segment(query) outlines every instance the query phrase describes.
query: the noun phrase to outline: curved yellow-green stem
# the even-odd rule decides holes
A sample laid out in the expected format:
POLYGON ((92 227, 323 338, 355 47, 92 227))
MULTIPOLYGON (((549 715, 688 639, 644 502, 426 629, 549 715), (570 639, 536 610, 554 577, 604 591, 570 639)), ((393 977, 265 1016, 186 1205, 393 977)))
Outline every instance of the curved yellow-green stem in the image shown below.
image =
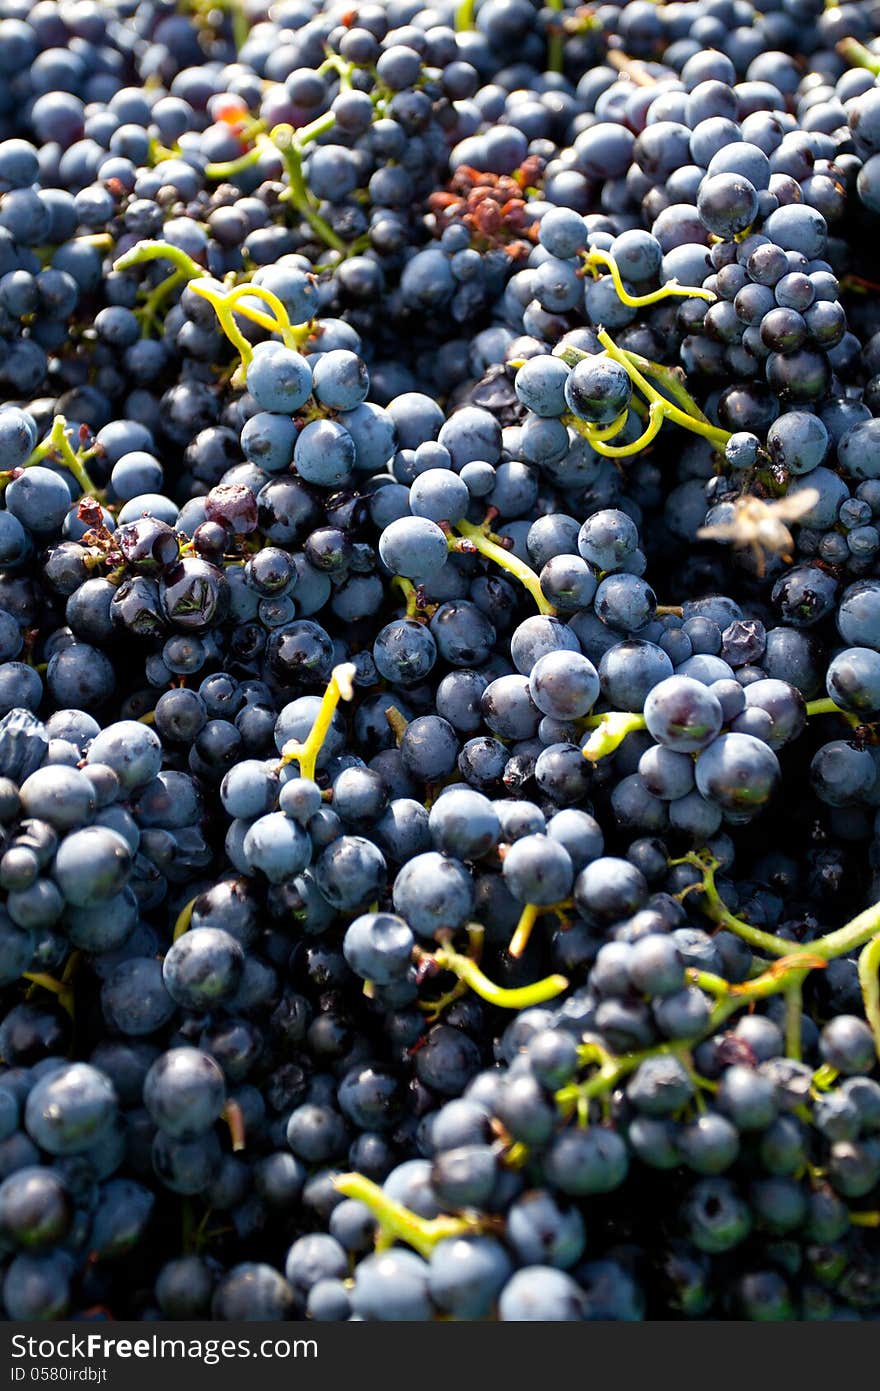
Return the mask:
POLYGON ((258 162, 261 155, 266 148, 267 137, 259 138, 250 150, 232 160, 208 163, 205 168, 205 177, 212 181, 224 181, 235 178, 238 174, 244 172, 258 162))
POLYGON ((176 918, 173 930, 172 938, 175 942, 190 929, 194 905, 200 895, 196 895, 187 902, 176 918))
POLYGON ((531 594, 540 612, 546 615, 555 615, 556 608, 548 602, 542 591, 538 575, 516 556, 488 538, 481 528, 465 521, 460 521, 454 529, 481 553, 514 576, 531 594))
POLYGON ((702 435, 717 448, 723 450, 730 436, 730 432, 712 426, 703 419, 698 419, 665 398, 639 369, 625 352, 619 349, 606 330, 600 328, 597 332, 597 336, 610 358, 623 366, 649 403, 656 403, 662 407, 664 415, 673 422, 688 430, 702 435))
MULTIPOLYGON (((589 432, 588 437, 591 443, 602 442, 614 438, 625 426, 629 411, 626 407, 615 419, 611 424, 601 427, 590 424, 587 428, 589 432)), ((565 415, 562 418, 563 423, 567 425, 574 424, 578 429, 578 418, 573 416, 565 415)))
MULTIPOLYGON (((554 26, 548 35, 547 52, 547 70, 551 72, 562 73, 564 66, 564 33, 560 23, 558 27, 554 26)), ((547 0, 547 8, 561 15, 564 8, 564 0, 547 0)))
POLYGON ((523 955, 528 945, 535 924, 541 912, 540 908, 533 904, 526 904, 522 911, 515 930, 508 947, 508 951, 511 956, 517 959, 523 955))
POLYGON ((637 308, 651 305, 670 297, 694 297, 714 301, 717 297, 713 292, 701 288, 681 285, 672 280, 656 290, 642 295, 633 295, 625 288, 616 259, 608 252, 598 249, 592 249, 586 255, 585 264, 590 270, 602 267, 608 270, 619 299, 628 306, 637 308))
POLYGON ((253 357, 253 348, 234 323, 233 310, 229 292, 217 287, 215 282, 206 278, 190 282, 193 292, 208 301, 214 309, 221 327, 225 335, 238 352, 245 370, 253 357))
POLYGON ((472 959, 464 956, 449 948, 441 948, 432 956, 438 965, 458 976, 477 994, 489 1003, 498 1007, 519 1010, 533 1007, 554 998, 567 988, 568 980, 560 975, 552 975, 524 987, 508 989, 498 986, 487 978, 472 959))
POLYGON ((569 412, 562 417, 562 423, 574 429, 587 440, 596 453, 611 458, 622 458, 636 454, 648 446, 659 433, 667 414, 661 404, 652 402, 649 408, 649 422, 645 430, 634 440, 624 445, 613 445, 605 442, 606 431, 598 434, 576 416, 569 412))
POLYGON ((289 741, 282 750, 282 766, 294 760, 299 763, 301 777, 314 780, 317 758, 325 739, 336 709, 341 699, 352 700, 354 693, 353 680, 356 673, 356 667, 350 663, 344 663, 334 668, 326 688, 313 726, 305 742, 289 741))
POLYGON ((668 367, 645 358, 629 350, 624 350, 628 362, 647 377, 660 384, 664 394, 696 420, 708 425, 712 424, 693 397, 686 389, 683 383, 681 369, 668 367))
POLYGON ((803 988, 801 980, 795 980, 784 990, 784 1031, 786 1056, 796 1061, 802 1061, 802 1018, 803 988))
POLYGON ((875 1050, 880 1059, 880 935, 871 941, 862 949, 858 964, 858 971, 867 1021, 873 1033, 875 1044, 875 1050))
MULTIPOLYGON (((617 346, 605 329, 599 329, 596 334, 608 357, 626 370, 632 382, 644 396, 649 408, 634 394, 627 408, 648 419, 647 427, 639 438, 626 445, 609 445, 604 442, 615 435, 625 422, 625 413, 609 426, 599 428, 571 414, 564 414, 561 418, 563 423, 577 432, 599 453, 607 457, 622 458, 637 454, 655 438, 665 420, 703 436, 718 450, 722 450, 730 436, 729 432, 714 427, 684 387, 675 370, 663 366, 617 346), (651 377, 663 387, 662 392, 651 377)), ((567 348, 556 354, 572 368, 591 355, 577 349, 567 348)))
POLYGON ((246 1135, 244 1115, 240 1106, 236 1101, 228 1099, 223 1109, 222 1117, 228 1128, 233 1151, 237 1153, 243 1151, 246 1147, 246 1135))
POLYGON ((44 441, 33 450, 23 466, 25 468, 38 464, 44 459, 53 454, 57 455, 61 463, 74 477, 83 495, 95 493, 94 486, 85 467, 74 451, 67 436, 67 420, 61 415, 55 417, 49 434, 44 441))
MULTIPOLYGON (((590 1099, 605 1095, 649 1057, 672 1054, 686 1058, 696 1044, 720 1029, 729 1017, 760 1000, 784 993, 791 1001, 812 970, 822 968, 828 961, 870 944, 864 967, 859 963, 863 986, 868 981, 869 991, 878 990, 877 972, 880 965, 880 903, 875 903, 843 927, 816 940, 801 945, 786 943, 789 954, 775 961, 759 975, 741 984, 733 984, 709 973, 689 971, 688 979, 717 998, 703 1029, 690 1038, 663 1044, 651 1049, 615 1056, 588 1043, 581 1057, 581 1064, 598 1063, 596 1072, 584 1081, 570 1083, 556 1092, 556 1101, 565 1114, 576 1108, 583 1117, 590 1099)), ((833 1085, 838 1075, 834 1068, 824 1065, 813 1074, 813 1085, 821 1090, 833 1085)), ((790 1047, 799 1048, 800 1040, 794 1041, 794 1007, 787 1020, 790 1047)), ((870 1007, 874 1012, 877 997, 871 994, 870 1007)))
POLYGON ((302 165, 302 145, 331 129, 335 121, 334 113, 327 113, 299 131, 283 124, 273 128, 269 137, 281 155, 288 177, 288 187, 282 197, 286 197, 306 220, 320 239, 329 247, 343 254, 348 253, 346 243, 333 230, 324 218, 318 213, 304 177, 302 165))
POLYGON ((614 752, 629 734, 646 728, 644 717, 636 713, 624 712, 608 712, 604 714, 588 716, 582 721, 586 727, 595 731, 581 750, 584 758, 591 762, 596 762, 614 752))
POLYGON ((384 1245, 391 1240, 398 1240, 407 1244, 426 1259, 430 1258, 433 1249, 442 1240, 480 1230, 481 1224, 477 1219, 442 1216, 432 1219, 423 1218, 402 1204, 390 1198, 383 1189, 360 1173, 344 1173, 334 1179, 334 1186, 339 1192, 364 1204, 377 1220, 384 1245))
POLYGON ((236 313, 273 333, 278 333, 287 347, 298 350, 309 336, 309 324, 292 326, 286 307, 277 295, 266 287, 252 282, 232 287, 228 292, 227 298, 236 313), (272 311, 273 317, 243 302, 251 298, 257 298, 267 304, 272 311))
POLYGON ((705 897, 700 909, 718 926, 729 930, 760 952, 780 958, 790 955, 794 944, 788 940, 754 927, 730 912, 719 894, 716 883, 716 873, 720 863, 710 852, 702 850, 689 852, 680 858, 670 861, 671 865, 687 864, 702 871, 702 883, 694 886, 705 897))

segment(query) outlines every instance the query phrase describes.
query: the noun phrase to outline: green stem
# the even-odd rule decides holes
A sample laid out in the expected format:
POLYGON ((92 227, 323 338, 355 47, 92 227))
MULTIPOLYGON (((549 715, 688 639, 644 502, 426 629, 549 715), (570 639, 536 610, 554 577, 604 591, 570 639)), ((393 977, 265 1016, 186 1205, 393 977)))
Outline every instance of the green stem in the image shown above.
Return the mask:
POLYGON ((875 1049, 880 1059, 880 935, 870 941, 861 951, 858 964, 858 971, 867 1022, 871 1027, 875 1042, 875 1049))
POLYGON ((791 954, 796 945, 785 939, 756 928, 732 914, 723 901, 717 889, 715 877, 719 862, 707 851, 693 851, 670 863, 674 864, 688 864, 700 870, 703 876, 702 884, 695 885, 685 892, 700 891, 706 901, 700 906, 706 915, 719 926, 732 932, 757 950, 776 957, 785 957, 791 954))
POLYGON ((475 29, 476 0, 461 0, 455 11, 454 24, 456 32, 469 31, 475 29))
POLYGON ((257 324, 268 332, 278 334, 286 347, 299 351, 308 340, 311 331, 309 322, 295 326, 291 325, 287 310, 280 298, 265 286, 250 283, 233 286, 226 294, 226 301, 232 312, 257 324), (255 299, 264 301, 271 311, 270 315, 256 308, 251 301, 255 299))
POLYGON ((340 91, 349 91, 352 87, 352 75, 356 68, 354 62, 347 62, 338 55, 330 53, 318 69, 318 74, 322 76, 334 71, 340 77, 340 91))
POLYGON ((653 378, 661 387, 664 393, 690 415, 698 420, 710 423, 696 401, 684 387, 680 370, 656 363, 626 349, 625 356, 632 365, 646 376, 653 378))
POLYGON ((826 1063, 817 1068, 814 1072, 812 1081, 814 1088, 823 1091, 827 1090, 833 1087, 839 1075, 839 1071, 830 1064, 826 1063))
POLYGON ((444 947, 433 954, 433 958, 442 969, 449 970, 468 985, 474 992, 489 1003, 498 1007, 519 1010, 526 1009, 542 1004, 559 995, 568 985, 567 979, 560 975, 552 975, 524 987, 507 989, 497 985, 487 978, 472 959, 455 952, 452 948, 444 947))
POLYGON ((175 921, 172 937, 174 942, 189 930, 195 903, 199 895, 196 895, 186 903, 184 907, 178 915, 175 921))
POLYGON ((139 312, 142 319, 142 334, 146 333, 150 327, 157 327, 157 312, 168 295, 179 285, 187 282, 188 277, 185 271, 179 268, 176 269, 148 294, 140 308, 139 312))
POLYGON ((419 610, 417 590, 411 580, 401 576, 394 576, 390 582, 392 587, 397 588, 403 593, 406 605, 406 617, 416 621, 419 610))
POLYGON ((588 716, 583 721, 584 727, 595 730, 582 749, 583 757, 592 762, 596 762, 614 752, 629 734, 646 728, 644 717, 636 713, 624 712, 606 712, 608 713, 588 716))
POLYGON ((295 144, 300 150, 306 145, 332 130, 336 124, 336 117, 331 110, 316 118, 311 122, 297 129, 295 135, 295 144))
POLYGON ((169 260, 176 269, 148 293, 138 312, 142 325, 142 332, 156 326, 157 311, 166 298, 177 286, 205 275, 204 269, 182 250, 165 242, 154 240, 142 241, 114 262, 113 270, 122 271, 157 260, 169 260))
POLYGON ((223 332, 241 358, 241 363, 232 379, 234 385, 238 385, 238 376, 245 373, 253 355, 253 348, 236 325, 233 314, 233 303, 230 293, 208 278, 200 278, 192 282, 192 291, 206 300, 214 310, 223 332))
MULTIPOLYGON (((329 247, 344 254, 347 249, 345 242, 336 234, 326 221, 315 209, 304 178, 300 145, 297 133, 290 126, 282 125, 274 127, 270 134, 270 138, 282 156, 289 181, 288 193, 290 202, 305 219, 319 238, 329 247)), ((308 134, 310 127, 304 127, 308 139, 314 139, 316 134, 308 134)))
POLYGON ((785 1003, 785 1012, 784 1016, 786 1057, 798 1061, 802 1061, 802 1031, 801 1027, 802 1011, 802 986, 800 982, 793 982, 786 989, 784 993, 785 1003))
POLYGON ((233 40, 236 52, 239 52, 246 42, 250 31, 250 25, 243 0, 237 0, 231 5, 233 40))
MULTIPOLYGON (((554 21, 548 35, 547 52, 547 70, 556 73, 562 73, 564 68, 564 41, 565 37, 561 22, 554 21)), ((547 7, 558 14, 562 14, 564 7, 564 0, 547 0, 547 7)))
POLYGON ((480 1230, 480 1222, 476 1219, 442 1216, 432 1219, 425 1219, 389 1197, 382 1188, 360 1173, 344 1173, 334 1179, 334 1186, 339 1192, 364 1204, 376 1219, 385 1240, 397 1240, 406 1243, 428 1260, 434 1248, 440 1241, 480 1230))
POLYGON ((840 716, 844 719, 854 728, 859 728, 862 722, 856 716, 840 707, 831 698, 821 698, 806 703, 806 713, 808 717, 825 714, 835 714, 840 716))
POLYGON ((239 1104, 232 1099, 226 1101, 222 1114, 222 1118, 225 1122, 229 1131, 233 1152, 237 1153, 243 1151, 246 1147, 246 1133, 244 1115, 239 1104))
POLYGON ((880 75, 880 57, 854 38, 845 38, 836 45, 837 52, 852 66, 864 68, 876 76, 880 75))
MULTIPOLYGON (((517 578, 533 597, 540 612, 547 615, 554 615, 556 610, 547 600, 542 591, 538 575, 516 556, 488 538, 480 527, 461 520, 454 528, 472 547, 517 578)), ((456 543, 451 539, 450 548, 455 550, 456 543)))
POLYGON ((83 496, 94 494, 95 488, 85 467, 74 451, 67 436, 67 422, 63 416, 56 416, 50 433, 44 441, 34 449, 24 464, 25 468, 37 464, 51 455, 56 455, 65 468, 74 476, 83 496))
POLYGON ((37 986, 56 996, 58 1003, 65 1011, 72 1020, 75 1016, 74 997, 72 985, 68 979, 59 981, 47 973, 37 972, 24 972, 21 979, 28 981, 32 986, 37 986))
POLYGON ((350 663, 344 663, 334 668, 324 693, 315 721, 305 742, 289 741, 282 750, 282 766, 292 761, 298 761, 301 777, 314 780, 318 755, 322 747, 336 709, 341 699, 351 700, 354 694, 353 681, 357 669, 350 663))
POLYGON ((651 305, 670 297, 695 297, 713 301, 717 298, 714 292, 695 287, 680 285, 674 280, 666 283, 658 289, 641 295, 632 295, 624 285, 616 259, 608 252, 593 248, 585 257, 586 269, 598 269, 602 267, 608 270, 618 297, 626 305, 632 307, 643 307, 651 305))
MULTIPOLYGON (((599 1062, 598 1070, 586 1081, 569 1084, 555 1093, 557 1102, 563 1110, 570 1110, 575 1105, 584 1106, 591 1098, 605 1094, 647 1058, 670 1053, 688 1052, 703 1039, 718 1031, 730 1016, 759 1001, 781 993, 786 996, 786 1040, 789 1056, 796 1057, 800 1049, 800 1003, 802 986, 812 970, 822 967, 830 960, 870 943, 863 967, 860 961, 860 976, 864 990, 867 986, 866 1008, 870 1008, 872 1028, 880 1027, 880 985, 877 978, 880 967, 880 903, 875 903, 843 927, 815 941, 790 949, 790 955, 774 962, 758 976, 746 982, 734 985, 708 973, 689 973, 689 980, 718 997, 705 1027, 691 1038, 616 1057, 590 1043, 581 1054, 581 1063, 599 1062)), ((820 1089, 833 1085, 838 1073, 827 1065, 814 1072, 814 1085, 820 1089)))
POLYGON ((180 270, 185 271, 187 279, 204 276, 205 272, 189 255, 179 248, 161 240, 143 240, 137 244, 113 263, 113 269, 117 271, 125 271, 139 265, 160 259, 169 260, 180 270))
POLYGON ((690 431, 701 435, 718 449, 723 450, 730 437, 730 432, 712 426, 703 419, 698 419, 671 402, 656 389, 632 361, 627 353, 618 348, 606 330, 600 328, 596 334, 608 356, 625 368, 634 383, 650 403, 656 403, 669 420, 690 431))
POLYGON ((252 148, 233 160, 213 163, 209 163, 205 169, 205 176, 211 180, 224 181, 235 178, 239 174, 252 167, 258 162, 263 151, 264 146, 259 141, 252 148))
MULTIPOLYGON (((640 452, 650 444, 660 431, 666 417, 663 407, 653 402, 649 408, 649 422, 646 428, 637 439, 624 445, 607 444, 601 437, 602 432, 597 431, 572 413, 565 413, 561 418, 563 424, 579 433, 597 453, 610 458, 618 458, 627 457, 640 452)), ((625 413, 618 429, 627 421, 625 413)))

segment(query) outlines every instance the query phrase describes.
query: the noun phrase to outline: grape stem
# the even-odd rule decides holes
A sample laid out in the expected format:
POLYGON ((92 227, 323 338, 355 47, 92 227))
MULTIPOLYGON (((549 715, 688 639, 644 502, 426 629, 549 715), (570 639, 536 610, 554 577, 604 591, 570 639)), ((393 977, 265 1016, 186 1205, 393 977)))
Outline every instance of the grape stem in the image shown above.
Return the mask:
POLYGON ((609 272, 617 295, 621 302, 630 307, 642 307, 654 304, 671 297, 693 297, 705 299, 711 302, 717 298, 714 292, 697 287, 681 285, 676 280, 671 280, 656 290, 640 295, 632 295, 625 287, 616 259, 609 252, 594 248, 585 254, 584 263, 588 271, 597 273, 603 268, 609 272))
POLYGON ((378 1249, 386 1248, 395 1241, 402 1241, 410 1246, 425 1259, 429 1259, 434 1248, 440 1241, 481 1230, 484 1224, 477 1218, 441 1216, 431 1219, 420 1217, 415 1212, 389 1197, 382 1188, 360 1173, 352 1172, 339 1175, 334 1181, 334 1186, 339 1192, 364 1204, 377 1220, 379 1231, 376 1244, 378 1249))
POLYGON ((397 706, 391 705, 385 709, 385 718, 394 735, 398 746, 409 724, 397 706))
MULTIPOLYGON (((723 451, 731 433, 712 425, 683 386, 681 380, 674 371, 618 347, 605 329, 599 328, 597 335, 609 358, 624 367, 631 380, 648 402, 648 426, 637 439, 627 444, 615 446, 607 443, 608 428, 600 429, 570 412, 562 416, 563 423, 577 432, 599 453, 611 458, 620 458, 637 454, 655 438, 666 420, 705 438, 719 451, 723 451), (667 394, 651 382, 650 377, 660 383, 667 394)), ((590 355, 576 349, 566 349, 558 356, 572 367, 590 355)), ((627 417, 624 412, 618 419, 623 426, 627 417)), ((589 253, 598 256, 606 253, 589 253)))
POLYGON ((858 974, 862 992, 866 1018, 874 1036, 875 1050, 880 1059, 880 936, 872 939, 861 951, 858 963, 858 974))
POLYGON ((391 586, 399 589, 404 596, 406 607, 406 617, 414 621, 418 620, 419 612, 418 597, 416 587, 411 580, 401 576, 394 576, 391 581, 391 586))
POLYGON ((863 68, 876 76, 880 75, 880 57, 854 38, 849 37, 842 40, 836 44, 837 51, 851 66, 863 68))
POLYGON ((47 973, 39 972, 23 972, 21 979, 28 981, 33 986, 37 986, 55 995, 59 1004, 72 1019, 74 1015, 73 993, 69 983, 64 980, 60 981, 47 973))
POLYGON ((837 714, 843 718, 854 728, 859 728, 862 723, 856 716, 840 707, 830 698, 822 698, 806 703, 806 713, 808 717, 823 714, 837 714))
POLYGON ((645 87, 656 85, 656 78, 648 72, 643 62, 633 59, 618 50, 609 50, 605 57, 606 62, 617 71, 626 75, 634 85, 645 87))
MULTIPOLYGON (((502 546, 488 538, 482 528, 462 520, 456 524, 455 530, 472 547, 510 573, 524 586, 533 597, 540 613, 553 616, 557 611, 546 599, 541 588, 539 577, 530 567, 502 546)), ((467 549, 460 547, 454 538, 450 537, 450 549, 467 549)))
POLYGON ((531 904, 526 904, 523 909, 508 948, 509 955, 516 959, 520 958, 524 954, 531 936, 532 931, 541 911, 537 905, 531 904))
POLYGON ((594 731, 582 749, 583 756, 590 762, 596 762, 614 752, 629 734, 646 728, 644 717, 636 713, 624 712, 608 712, 585 717, 582 722, 585 727, 594 731))
POLYGON ((801 981, 793 981, 784 991, 785 1010, 784 1015, 784 1029, 786 1056, 797 1061, 802 1061, 802 1029, 801 1025, 803 996, 801 981))
MULTIPOLYGON (((880 901, 870 906, 841 928, 806 944, 785 943, 788 953, 752 979, 736 985, 711 974, 693 970, 687 971, 689 981, 717 997, 704 1029, 688 1039, 661 1044, 651 1049, 615 1056, 595 1044, 587 1044, 581 1054, 582 1065, 599 1061, 598 1071, 584 1081, 571 1083, 556 1092, 556 1101, 563 1113, 585 1108, 592 1099, 606 1094, 646 1059, 662 1055, 688 1053, 701 1040, 718 1031, 730 1016, 762 999, 781 993, 786 995, 786 1042, 795 1057, 800 1048, 800 990, 812 970, 823 968, 829 961, 865 946, 859 972, 874 1035, 880 1022, 880 986, 877 979, 880 966, 880 901), (793 1003, 796 991, 798 1008, 796 1020, 793 1003)), ((837 1072, 826 1066, 815 1071, 813 1085, 822 1090, 835 1082, 837 1072)))
POLYGON ((33 450, 23 466, 25 468, 38 464, 44 459, 52 455, 58 456, 60 463, 72 474, 81 490, 81 495, 94 494, 95 488, 83 463, 73 449, 67 435, 67 420, 61 415, 54 417, 52 428, 46 439, 33 450))
POLYGON ((142 325, 142 333, 146 334, 150 328, 158 328, 158 310, 163 302, 176 287, 194 279, 204 276, 204 268, 200 266, 183 250, 168 243, 157 240, 145 240, 138 243, 114 262, 113 267, 115 271, 126 271, 138 265, 161 259, 170 261, 176 269, 147 294, 138 311, 142 325))
POLYGON ((457 952, 450 946, 439 948, 431 957, 440 968, 452 972, 478 995, 488 1003, 501 1008, 520 1010, 534 1007, 554 998, 567 988, 568 980, 560 975, 552 975, 527 986, 509 989, 499 986, 487 978, 472 959, 457 952))
POLYGON ((195 278, 204 275, 204 269, 181 249, 167 242, 159 240, 142 240, 112 263, 114 271, 126 271, 140 264, 144 264, 159 259, 169 260, 178 269, 186 272, 187 278, 195 278))
POLYGON ((703 875, 702 882, 688 887, 683 893, 699 892, 702 898, 701 909, 717 926, 732 932, 757 950, 774 957, 785 957, 792 951, 792 942, 754 927, 731 913, 722 900, 716 885, 716 873, 721 863, 706 850, 690 852, 676 860, 669 861, 671 865, 687 864, 699 869, 703 875))
POLYGON ((173 930, 172 940, 176 941, 190 929, 194 906, 197 900, 198 894, 187 902, 176 918, 173 930))
POLYGON ((460 0, 454 14, 454 27, 456 32, 463 32, 473 30, 475 26, 476 0, 460 0))
POLYGON ((332 249, 344 254, 347 250, 346 243, 333 230, 327 222, 317 211, 305 180, 302 165, 302 146, 331 129, 335 122, 335 116, 330 112, 296 132, 290 125, 278 125, 270 132, 269 139, 281 155, 288 177, 288 187, 284 194, 324 244, 332 249))
POLYGON ((244 1115, 240 1106, 236 1101, 230 1099, 225 1102, 221 1118, 225 1121, 229 1131, 233 1152, 237 1153, 243 1151, 246 1147, 246 1139, 244 1115))
POLYGON ((343 663, 333 669, 312 728, 305 742, 288 741, 282 750, 281 767, 295 760, 299 763, 301 777, 314 780, 317 758, 330 727, 332 719, 340 700, 351 700, 354 695, 353 681, 356 674, 356 667, 350 663, 343 663))
MULTIPOLYGON (((547 71, 561 74, 564 69, 564 42, 565 34, 561 19, 555 18, 548 23, 547 52, 547 71)), ((564 8, 564 0, 547 0, 547 8, 556 15, 561 16, 564 8)))

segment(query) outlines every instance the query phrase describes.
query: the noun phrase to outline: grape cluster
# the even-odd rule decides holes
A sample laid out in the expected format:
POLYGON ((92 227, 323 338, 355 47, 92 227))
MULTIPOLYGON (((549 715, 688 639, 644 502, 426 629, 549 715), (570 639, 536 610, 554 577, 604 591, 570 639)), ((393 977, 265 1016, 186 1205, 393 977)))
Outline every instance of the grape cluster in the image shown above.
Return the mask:
POLYGON ((213 6, 198 0, 0 0, 0 1311, 11 1319, 421 1320, 866 1319, 880 1310, 880 306, 873 268, 880 207, 880 25, 872 7, 793 0, 539 5, 536 0, 298 0, 213 6))

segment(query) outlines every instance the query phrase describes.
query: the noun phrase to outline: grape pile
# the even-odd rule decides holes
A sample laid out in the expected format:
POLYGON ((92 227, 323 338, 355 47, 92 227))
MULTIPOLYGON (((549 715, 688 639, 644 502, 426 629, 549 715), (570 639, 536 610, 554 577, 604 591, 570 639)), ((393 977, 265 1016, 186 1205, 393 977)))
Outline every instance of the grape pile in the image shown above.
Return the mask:
POLYGON ((880 8, 819 0, 555 0, 278 0, 0 0, 0 1311, 9 1319, 421 1320, 872 1319, 880 1305, 880 288, 872 279, 880 217, 880 8))

